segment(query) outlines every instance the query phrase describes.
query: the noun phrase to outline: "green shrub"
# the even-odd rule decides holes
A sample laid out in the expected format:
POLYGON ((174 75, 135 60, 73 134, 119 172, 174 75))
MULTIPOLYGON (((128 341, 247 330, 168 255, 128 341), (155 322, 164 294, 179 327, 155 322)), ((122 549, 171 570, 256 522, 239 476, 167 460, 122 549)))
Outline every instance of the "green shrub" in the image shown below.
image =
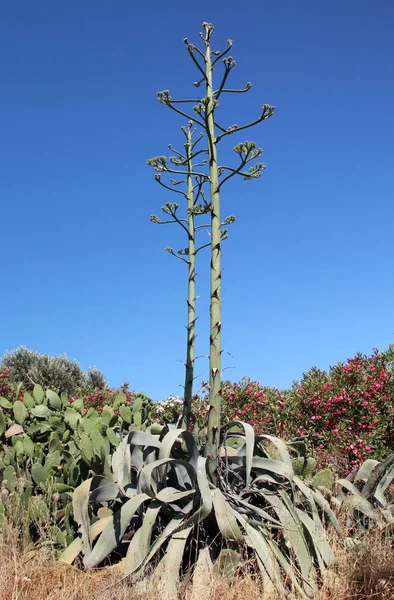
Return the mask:
POLYGON ((21 346, 12 352, 8 352, 3 356, 2 367, 5 369, 10 369, 9 378, 11 382, 18 383, 22 382, 26 390, 31 391, 36 383, 44 387, 48 387, 53 386, 59 390, 72 394, 78 389, 86 384, 86 378, 82 369, 79 363, 64 356, 50 356, 33 351, 21 346))

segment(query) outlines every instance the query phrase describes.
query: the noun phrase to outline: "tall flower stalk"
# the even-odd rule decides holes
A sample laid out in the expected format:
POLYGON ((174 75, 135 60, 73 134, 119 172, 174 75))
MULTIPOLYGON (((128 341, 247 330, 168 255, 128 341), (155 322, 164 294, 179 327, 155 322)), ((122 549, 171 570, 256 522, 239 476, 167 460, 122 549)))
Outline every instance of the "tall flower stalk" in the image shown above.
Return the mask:
MULTIPOLYGON (((215 482, 218 459, 219 433, 221 423, 221 357, 222 353, 221 336, 221 243, 227 236, 226 226, 234 222, 236 217, 231 216, 221 221, 220 193, 223 185, 235 175, 241 175, 246 181, 260 176, 265 166, 262 162, 255 162, 245 171, 246 165, 261 156, 262 150, 253 142, 243 142, 233 148, 240 160, 237 167, 219 166, 217 149, 218 143, 227 136, 254 126, 273 115, 274 107, 264 104, 260 115, 256 120, 241 126, 234 125, 225 128, 219 124, 216 118, 216 112, 219 106, 219 98, 225 93, 247 93, 252 87, 249 81, 243 89, 232 89, 226 87, 228 76, 236 64, 232 57, 228 55, 232 47, 232 40, 228 40, 227 48, 222 52, 212 50, 211 39, 214 28, 212 24, 204 22, 201 36, 203 44, 202 50, 185 39, 188 53, 199 73, 200 79, 194 84, 197 89, 202 85, 204 89, 204 97, 197 99, 173 100, 168 89, 158 93, 158 100, 179 114, 194 122, 202 129, 207 140, 207 149, 199 152, 207 154, 208 159, 205 177, 209 184, 209 199, 204 203, 210 214, 210 222, 209 226, 211 254, 210 269, 210 329, 209 352, 209 400, 208 431, 206 449, 211 477, 215 482), (224 70, 219 84, 216 89, 213 82, 213 73, 215 66, 220 60, 224 64, 224 70), (189 115, 182 105, 192 103, 197 117, 189 115)), ((192 272, 189 263, 189 291, 192 272)), ((194 314, 194 308, 190 308, 190 314, 194 314)), ((188 169, 186 175, 192 171, 188 169)))
POLYGON ((182 428, 187 429, 190 423, 193 393, 195 354, 196 292, 196 257, 199 251, 211 244, 196 245, 196 232, 207 225, 195 225, 195 219, 197 215, 205 214, 210 210, 205 198, 203 187, 207 179, 206 175, 195 170, 199 167, 204 167, 205 163, 193 164, 193 158, 207 150, 195 151, 196 146, 203 136, 201 135, 193 142, 193 136, 197 130, 193 128, 193 121, 189 120, 187 127, 181 127, 186 139, 184 146, 186 152, 182 153, 173 149, 169 144, 169 148, 176 154, 168 158, 161 156, 148 160, 148 165, 153 166, 156 172, 155 178, 157 182, 170 191, 184 196, 186 200, 186 214, 184 218, 180 217, 178 211, 181 206, 177 203, 167 203, 160 209, 171 218, 163 221, 155 215, 151 215, 151 221, 158 224, 179 224, 187 234, 188 246, 175 252, 173 248, 167 247, 165 250, 188 265, 187 320, 187 334, 183 407, 182 414, 182 428), (175 174, 185 178, 180 180, 171 178, 168 185, 163 182, 161 173, 175 174), (177 188, 185 186, 185 192, 177 188))

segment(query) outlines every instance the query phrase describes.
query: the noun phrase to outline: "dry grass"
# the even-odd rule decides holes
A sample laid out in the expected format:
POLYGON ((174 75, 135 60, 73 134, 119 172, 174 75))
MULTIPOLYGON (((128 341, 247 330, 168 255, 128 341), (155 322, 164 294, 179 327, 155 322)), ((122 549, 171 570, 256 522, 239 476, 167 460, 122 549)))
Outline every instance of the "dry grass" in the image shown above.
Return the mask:
MULTIPOLYGON (((23 551, 15 529, 3 530, 0 542, 0 600, 157 600, 166 600, 160 583, 151 579, 138 586, 132 586, 121 580, 121 575, 115 568, 98 570, 87 573, 70 566, 58 563, 51 556, 46 545, 23 551)), ((392 532, 375 531, 365 536, 358 549, 350 550, 337 540, 335 549, 338 560, 336 567, 327 573, 320 589, 315 592, 314 600, 394 600, 394 557, 392 532)), ((246 572, 231 579, 217 576, 196 595, 193 591, 191 585, 184 586, 180 596, 185 600, 268 600, 264 594, 259 581, 246 572)), ((285 600, 279 597, 271 600, 285 600)), ((288 596, 287 600, 294 600, 288 596)))

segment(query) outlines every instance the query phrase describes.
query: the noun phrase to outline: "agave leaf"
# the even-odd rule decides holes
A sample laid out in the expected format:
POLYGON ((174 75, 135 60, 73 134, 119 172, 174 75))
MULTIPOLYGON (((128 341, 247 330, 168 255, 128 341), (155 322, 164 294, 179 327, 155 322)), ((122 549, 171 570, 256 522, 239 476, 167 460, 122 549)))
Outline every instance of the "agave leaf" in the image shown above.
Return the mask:
POLYGON ((213 505, 209 484, 206 472, 206 458, 202 457, 199 457, 197 463, 197 488, 201 495, 201 504, 197 511, 185 521, 184 527, 188 527, 190 525, 196 525, 202 521, 211 513, 213 505))
POLYGON ((177 466, 181 467, 189 474, 191 479, 195 481, 195 471, 191 465, 185 461, 171 458, 164 458, 153 462, 144 466, 139 473, 138 488, 139 492, 144 492, 155 496, 158 492, 158 485, 160 481, 161 487, 165 487, 166 483, 165 478, 169 465, 173 465, 179 475, 179 470, 177 466))
POLYGON ((156 436, 153 435, 146 432, 136 431, 131 431, 125 438, 127 444, 141 446, 150 446, 154 448, 161 448, 161 443, 156 436))
POLYGON ((244 543, 243 535, 236 521, 233 510, 226 500, 221 491, 217 488, 211 490, 211 494, 217 523, 218 523, 219 529, 222 535, 225 540, 236 540, 240 545, 244 543))
POLYGON ((166 487, 159 491, 155 498, 157 501, 167 504, 174 503, 178 501, 195 493, 195 489, 190 490, 182 492, 180 492, 175 488, 170 487, 166 487))
MULTIPOLYGON (((248 503, 245 499, 237 498, 237 502, 242 506, 248 509, 248 515, 252 516, 253 515, 257 515, 269 523, 273 525, 277 528, 283 528, 282 523, 269 514, 269 513, 260 507, 248 503)), ((266 501, 267 496, 262 491, 257 493, 266 501)), ((233 509, 235 511, 237 510, 233 509)))
POLYGON ((85 481, 74 490, 72 505, 73 503, 73 514, 75 520, 79 526, 79 530, 81 534, 81 548, 83 553, 86 554, 91 551, 91 543, 88 508, 89 502, 90 489, 92 478, 85 481))
POLYGON ((321 573, 324 573, 325 566, 332 566, 335 562, 335 557, 330 545, 329 544, 323 528, 319 521, 313 519, 303 511, 297 508, 296 509, 298 516, 309 533, 312 540, 314 550, 318 559, 321 573))
POLYGON ((279 569, 270 548, 262 534, 256 529, 248 523, 240 513, 235 512, 235 516, 247 534, 246 541, 247 544, 256 554, 263 581, 264 591, 267 597, 277 592, 281 581, 279 569))
POLYGON ((278 477, 287 479, 290 483, 293 479, 294 475, 292 467, 281 461, 273 459, 257 457, 254 457, 252 461, 253 470, 257 470, 268 471, 278 477))
POLYGON ((167 539, 171 537, 173 534, 177 534, 184 529, 185 529, 184 525, 186 521, 183 514, 175 514, 174 518, 170 521, 164 529, 155 540, 150 549, 145 559, 144 564, 148 564, 150 560, 154 557, 157 552, 167 539))
POLYGON ((342 505, 348 509, 350 513, 354 510, 363 514, 367 517, 383 525, 382 515, 377 511, 374 508, 371 504, 360 492, 356 494, 350 495, 345 498, 342 505))
POLYGON ((130 543, 125 559, 124 568, 124 572, 126 576, 135 573, 143 564, 145 562, 149 552, 152 533, 152 530, 156 522, 157 517, 162 507, 160 503, 153 501, 144 515, 141 527, 135 533, 130 543))
POLYGON ((231 549, 222 549, 219 554, 219 555, 214 564, 213 572, 213 576, 217 574, 223 575, 229 578, 233 578, 236 571, 241 564, 242 558, 239 552, 231 549))
MULTIPOLYGON (((175 515, 158 537, 153 544, 145 560, 146 565, 153 557, 162 545, 169 537, 174 535, 188 527, 196 525, 207 517, 211 513, 212 507, 212 499, 206 472, 206 458, 199 457, 197 467, 197 487, 200 491, 201 497, 201 505, 193 514, 186 518, 184 516, 184 511, 175 515)), ((189 507, 192 508, 192 502, 189 507)))
POLYGON ((114 474, 114 479, 122 490, 125 486, 131 483, 131 460, 130 447, 127 443, 127 438, 124 438, 115 451, 112 456, 112 470, 114 474))
MULTIPOLYGON (((82 551, 82 540, 79 536, 73 540, 73 541, 63 552, 59 558, 60 562, 63 562, 68 564, 72 564, 77 557, 82 551)), ((97 537, 105 528, 109 521, 110 517, 105 517, 95 522, 90 528, 90 537, 93 542, 97 537)))
POLYGON ((191 600, 200 600, 206 597, 207 593, 207 589, 209 589, 211 583, 213 570, 213 564, 210 555, 209 548, 205 548, 200 551, 193 575, 193 580, 191 600))
POLYGON ((373 470, 379 463, 380 462, 372 459, 367 459, 367 460, 363 462, 363 463, 358 471, 354 480, 355 483, 359 481, 367 482, 373 470))
POLYGON ((71 565, 77 557, 81 552, 82 548, 82 541, 80 537, 76 537, 70 545, 63 551, 58 560, 61 562, 71 565))
POLYGON ((282 440, 274 436, 268 435, 260 435, 256 437, 256 442, 260 442, 260 441, 265 439, 267 440, 276 447, 279 453, 281 460, 292 469, 292 460, 290 454, 286 445, 282 440))
POLYGON ((362 490, 363 495, 368 499, 374 495, 379 484, 382 480, 389 469, 393 466, 394 460, 394 453, 384 460, 378 465, 374 468, 370 476, 364 486, 362 490))
POLYGON ((197 465, 197 461, 199 454, 198 448, 196 444, 192 434, 190 432, 180 429, 176 429, 174 430, 170 430, 164 437, 161 443, 161 447, 159 453, 159 458, 170 458, 172 449, 176 441, 181 437, 185 441, 188 453, 189 461, 193 468, 196 469, 197 465))
POLYGON ((323 495, 319 490, 313 490, 313 497, 317 505, 321 508, 332 524, 339 535, 342 533, 341 528, 337 519, 334 513, 331 508, 329 503, 323 495))
POLYGON ((276 487, 278 484, 278 479, 272 476, 267 473, 262 474, 264 475, 260 475, 253 479, 250 485, 252 489, 256 487, 260 488, 262 483, 263 484, 274 484, 276 487), (258 486, 256 485, 259 484, 258 486))
MULTIPOLYGON (((272 539, 267 538, 266 542, 269 546, 279 565, 283 570, 286 576, 287 576, 293 587, 298 593, 301 598, 311 597, 311 591, 309 585, 307 585, 307 594, 305 588, 301 586, 297 578, 297 572, 293 564, 283 553, 278 546, 276 542, 272 539)), ((283 586, 282 581, 278 582, 281 589, 283 590, 283 586)))
POLYGON ((314 573, 313 560, 303 533, 303 529, 300 519, 293 502, 285 491, 279 489, 279 495, 270 495, 270 502, 274 509, 283 526, 283 534, 287 542, 294 553, 297 561, 297 566, 299 569, 302 577, 312 589, 314 585, 314 573))
POLYGON ((90 493, 90 497, 89 501, 92 503, 97 503, 109 501, 114 500, 118 497, 120 490, 119 485, 111 480, 105 477, 101 476, 96 476, 92 478, 90 493))
POLYGON ((240 437, 244 437, 245 441, 245 445, 244 450, 246 458, 246 475, 245 473, 246 481, 246 485, 249 485, 251 480, 252 463, 254 454, 255 436, 253 427, 249 424, 241 421, 234 421, 227 424, 221 428, 221 438, 223 438, 228 429, 230 429, 235 426, 240 427, 244 429, 244 435, 239 434, 240 437))
MULTIPOLYGON (((150 497, 145 494, 139 494, 126 502, 113 517, 107 517, 107 523, 96 543, 93 549, 89 554, 85 555, 84 562, 84 567, 89 568, 96 567, 118 546, 126 530, 135 514, 140 507, 150 497)), ((138 530, 133 539, 137 536, 138 530)))
POLYGON ((179 574, 182 563, 185 546, 189 535, 193 528, 190 527, 180 532, 170 540, 163 558, 154 572, 160 572, 161 576, 165 583, 164 588, 165 595, 164 596, 166 600, 172 599, 176 600, 178 593, 179 574))
MULTIPOLYGON (((336 483, 339 488, 342 488, 346 490, 352 494, 356 496, 361 495, 361 494, 357 487, 347 479, 338 479, 336 483)), ((342 493, 343 498, 347 495, 342 493)))
POLYGON ((377 485, 374 495, 374 498, 382 507, 387 505, 387 501, 384 495, 385 491, 391 484, 394 478, 394 467, 391 467, 384 475, 377 485))

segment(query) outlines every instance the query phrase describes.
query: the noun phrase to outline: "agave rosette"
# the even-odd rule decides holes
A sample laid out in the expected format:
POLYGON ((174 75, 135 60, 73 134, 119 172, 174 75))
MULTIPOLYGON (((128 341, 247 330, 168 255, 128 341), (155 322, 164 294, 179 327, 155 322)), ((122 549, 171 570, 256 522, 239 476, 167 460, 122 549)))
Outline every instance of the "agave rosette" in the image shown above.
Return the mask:
POLYGON ((334 562, 334 556, 325 535, 324 522, 329 521, 339 530, 337 521, 328 503, 320 492, 311 488, 294 475, 291 457, 284 442, 272 436, 265 435, 255 436, 252 426, 241 422, 233 422, 222 428, 217 477, 214 485, 207 474, 207 459, 201 456, 192 433, 179 429, 166 427, 159 437, 148 432, 132 431, 122 441, 112 457, 112 477, 94 476, 75 490, 73 503, 75 519, 79 526, 79 535, 63 554, 62 561, 73 562, 81 553, 85 568, 97 567, 117 552, 124 575, 138 577, 152 561, 165 568, 167 588, 175 593, 180 573, 185 567, 203 560, 219 564, 230 562, 234 565, 253 555, 260 570, 266 591, 293 588, 306 597, 313 596, 316 575, 334 562), (279 458, 272 458, 272 448, 279 458))

